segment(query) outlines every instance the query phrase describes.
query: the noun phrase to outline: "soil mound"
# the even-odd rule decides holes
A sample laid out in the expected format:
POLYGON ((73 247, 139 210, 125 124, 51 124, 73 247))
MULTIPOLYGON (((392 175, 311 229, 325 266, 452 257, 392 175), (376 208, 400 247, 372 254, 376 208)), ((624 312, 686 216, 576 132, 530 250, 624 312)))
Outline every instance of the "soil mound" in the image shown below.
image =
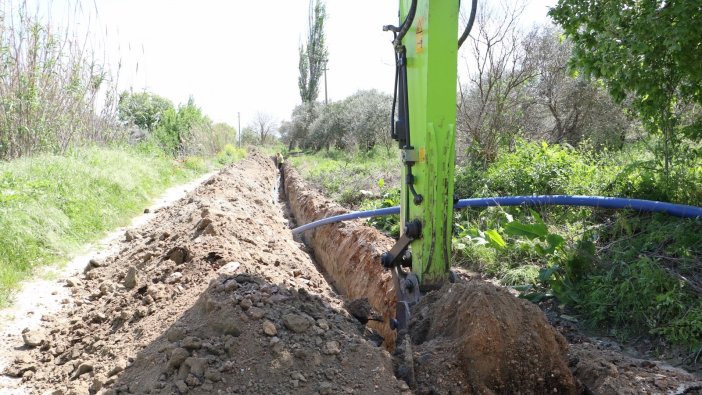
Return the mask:
POLYGON ((467 283, 448 284, 439 290, 428 294, 414 307, 409 331, 412 343, 414 370, 418 394, 512 394, 579 393, 578 387, 567 365, 567 345, 565 339, 549 325, 542 311, 533 304, 515 297, 505 290, 488 283, 475 280, 467 283))

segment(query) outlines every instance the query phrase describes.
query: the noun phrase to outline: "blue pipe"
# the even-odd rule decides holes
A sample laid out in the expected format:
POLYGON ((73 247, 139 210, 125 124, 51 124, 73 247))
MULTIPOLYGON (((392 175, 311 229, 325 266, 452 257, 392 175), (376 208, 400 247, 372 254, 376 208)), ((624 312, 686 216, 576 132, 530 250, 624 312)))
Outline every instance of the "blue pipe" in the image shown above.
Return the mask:
MULTIPOLYGON (((627 209, 645 212, 656 212, 663 213, 673 216, 687 218, 702 218, 702 207, 693 206, 638 199, 595 196, 544 195, 540 196, 516 196, 461 199, 453 207, 457 209, 481 207, 498 206, 543 205, 558 205, 581 206, 614 209, 627 209)), ((298 234, 322 225, 355 219, 396 214, 400 214, 400 206, 364 211, 358 211, 326 218, 303 225, 292 230, 293 234, 298 234)))

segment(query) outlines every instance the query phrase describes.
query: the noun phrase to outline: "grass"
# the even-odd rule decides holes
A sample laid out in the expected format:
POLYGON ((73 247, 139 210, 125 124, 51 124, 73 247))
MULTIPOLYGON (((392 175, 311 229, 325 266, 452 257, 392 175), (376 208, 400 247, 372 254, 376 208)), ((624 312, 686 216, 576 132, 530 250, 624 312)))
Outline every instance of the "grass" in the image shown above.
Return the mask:
POLYGON ((328 196, 337 201, 352 208, 357 208, 367 194, 379 195, 390 186, 399 186, 400 167, 399 163, 399 153, 396 149, 389 152, 381 149, 377 149, 366 153, 359 152, 351 153, 340 150, 321 151, 310 155, 292 156, 289 160, 301 173, 303 177, 328 196))
POLYGON ((64 155, 44 154, 0 163, 0 305, 7 305, 12 292, 22 280, 27 279, 38 266, 66 260, 81 245, 97 240, 108 230, 126 224, 131 217, 141 212, 150 199, 173 184, 186 181, 204 170, 201 163, 196 159, 179 163, 165 156, 123 147, 119 148, 86 148, 76 149, 64 155))

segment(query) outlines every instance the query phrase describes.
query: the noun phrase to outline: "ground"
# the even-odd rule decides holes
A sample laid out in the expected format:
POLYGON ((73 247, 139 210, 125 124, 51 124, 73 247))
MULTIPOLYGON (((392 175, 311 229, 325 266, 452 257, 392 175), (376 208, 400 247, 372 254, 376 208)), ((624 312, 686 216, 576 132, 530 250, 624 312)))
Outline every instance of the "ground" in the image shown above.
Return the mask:
POLYGON ((114 254, 96 255, 78 275, 58 280, 68 295, 60 296, 62 309, 42 316, 23 333, 15 333, 0 343, 3 358, 10 361, 3 372, 17 381, 0 381, 0 393, 74 394, 211 393, 233 394, 342 393, 540 393, 544 391, 608 393, 696 393, 702 385, 684 372, 649 361, 632 360, 593 342, 572 340, 561 328, 551 326, 538 308, 489 283, 467 280, 447 287, 425 298, 416 308, 408 347, 398 347, 394 357, 386 350, 394 348, 356 319, 346 308, 360 305, 338 293, 315 263, 310 248, 293 238, 289 214, 279 194, 279 175, 272 159, 254 151, 249 158, 214 175, 193 191, 171 205, 157 210, 148 223, 125 231, 114 254), (395 376, 409 360, 415 378, 409 384, 395 376))

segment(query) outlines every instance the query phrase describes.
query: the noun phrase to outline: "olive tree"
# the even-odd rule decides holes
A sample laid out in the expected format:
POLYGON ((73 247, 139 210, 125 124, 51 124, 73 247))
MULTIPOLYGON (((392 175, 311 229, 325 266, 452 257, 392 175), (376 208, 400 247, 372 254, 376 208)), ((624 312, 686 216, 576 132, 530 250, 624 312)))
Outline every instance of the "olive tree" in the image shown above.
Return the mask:
POLYGON ((525 137, 557 143, 579 144, 582 140, 587 140, 597 146, 621 147, 627 132, 631 129, 623 108, 612 101, 602 85, 596 81, 590 81, 581 74, 569 72, 568 63, 572 50, 572 42, 562 38, 562 31, 554 27, 545 26, 532 30, 525 40, 525 47, 531 52, 532 62, 537 75, 527 82, 526 94, 523 99, 524 120, 523 125, 525 137))
POLYGON ((458 128, 458 147, 465 150, 469 157, 486 165, 496 158, 501 143, 510 143, 520 129, 521 102, 517 99, 522 96, 525 83, 536 74, 529 53, 523 45, 523 35, 518 22, 525 6, 524 1, 500 3, 500 8, 481 7, 477 14, 473 32, 464 44, 468 51, 466 66, 468 77, 466 83, 460 84, 457 116, 458 128))

